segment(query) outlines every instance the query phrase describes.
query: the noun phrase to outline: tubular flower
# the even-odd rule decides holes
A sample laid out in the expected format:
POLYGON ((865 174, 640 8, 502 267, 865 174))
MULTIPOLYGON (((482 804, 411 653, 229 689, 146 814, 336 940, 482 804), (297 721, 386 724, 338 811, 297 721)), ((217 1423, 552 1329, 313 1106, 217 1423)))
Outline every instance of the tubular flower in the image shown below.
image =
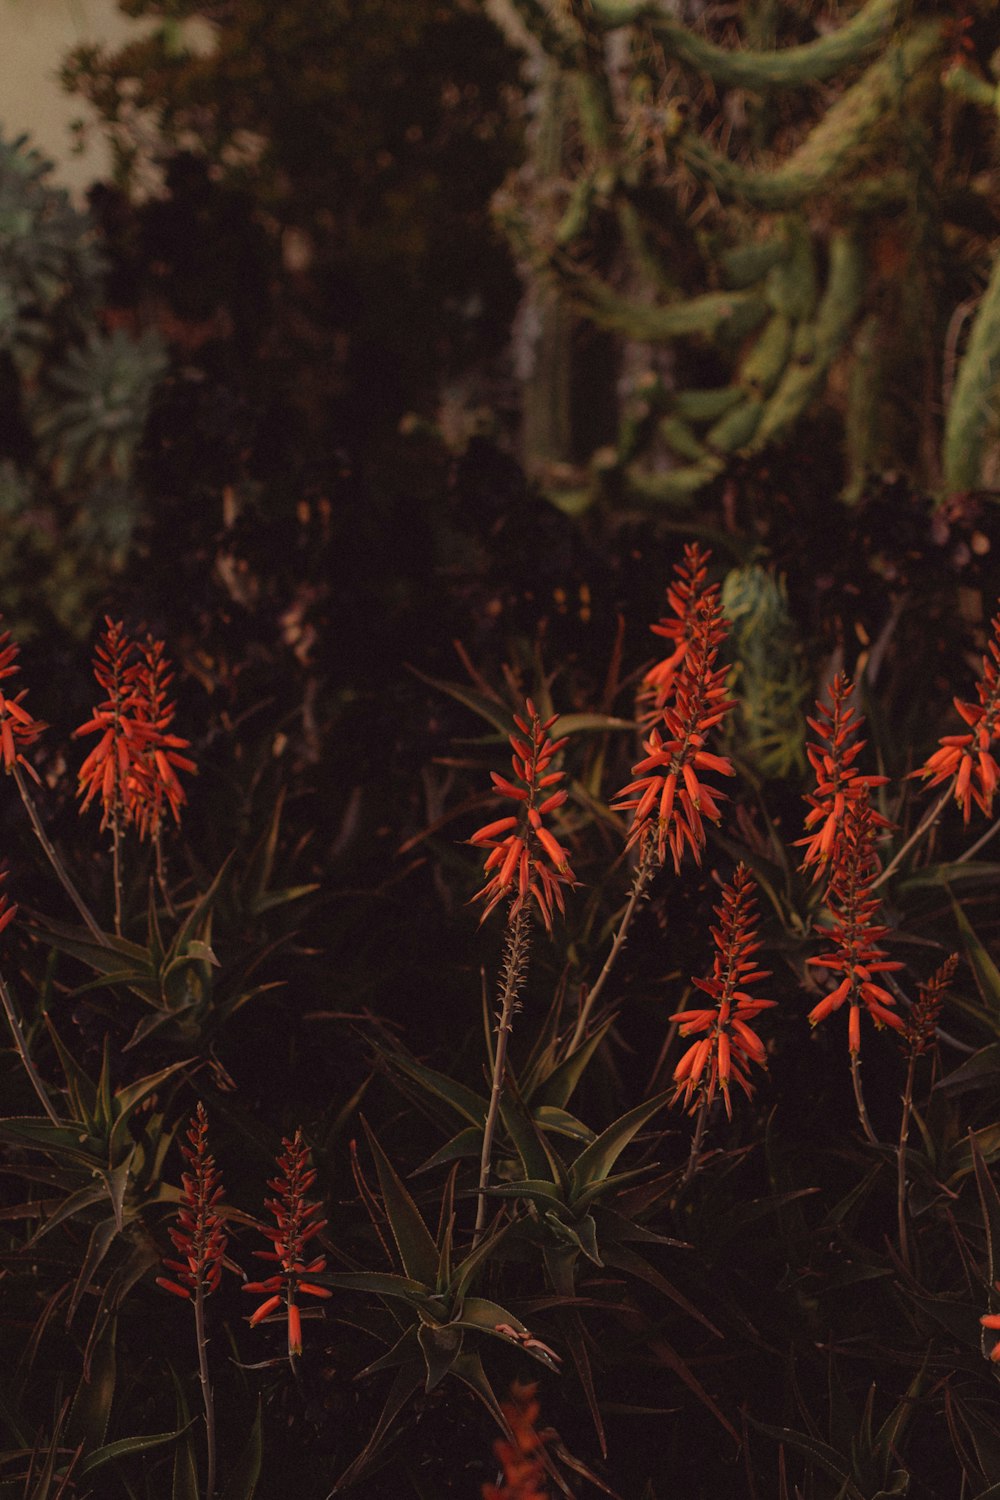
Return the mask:
POLYGON ((180 809, 187 799, 176 772, 197 773, 195 763, 180 752, 190 747, 188 740, 168 732, 175 716, 176 704, 166 693, 174 675, 164 655, 164 643, 148 636, 139 648, 141 658, 135 670, 133 708, 135 719, 147 727, 149 734, 146 745, 135 762, 129 780, 126 799, 141 838, 149 836, 156 838, 160 831, 164 804, 168 805, 176 823, 180 822, 180 809))
MULTIPOLYGON (((815 718, 808 716, 807 721, 819 738, 820 743, 807 743, 807 755, 816 776, 816 792, 805 796, 810 809, 805 819, 806 836, 795 842, 806 847, 800 868, 817 865, 816 879, 830 859, 840 830, 843 826, 847 806, 867 794, 868 789, 885 784, 888 778, 874 775, 863 775, 854 769, 854 763, 867 741, 854 738, 863 723, 850 701, 855 688, 843 672, 838 672, 829 687, 830 705, 817 701, 815 718)), ((869 815, 873 828, 888 828, 889 822, 871 809, 869 815)))
POLYGON ((902 963, 889 960, 880 944, 889 929, 877 921, 881 902, 870 888, 881 868, 875 848, 875 839, 882 822, 869 807, 867 789, 862 789, 860 796, 848 802, 844 823, 833 847, 833 867, 825 901, 833 923, 817 931, 832 948, 832 952, 807 959, 808 964, 842 974, 844 978, 808 1013, 811 1026, 817 1025, 846 1001, 850 1002, 849 1047, 851 1054, 860 1053, 860 1012, 863 1005, 878 1028, 887 1024, 899 1032, 905 1032, 905 1022, 895 1011, 895 997, 871 976, 901 969, 902 963))
POLYGON ((989 654, 982 657, 983 674, 977 686, 979 704, 968 703, 956 697, 953 701, 958 714, 970 728, 970 733, 940 737, 939 747, 913 775, 924 777, 931 788, 952 779, 955 800, 962 810, 965 824, 969 824, 973 801, 987 817, 991 816, 994 795, 1000 778, 1000 769, 992 751, 1000 735, 1000 613, 991 622, 993 635, 988 648, 989 654))
POLYGON ((495 1442, 494 1450, 503 1470, 504 1484, 501 1489, 489 1483, 482 1486, 482 1500, 548 1500, 548 1492, 545 1486, 545 1468, 540 1456, 544 1450, 543 1439, 535 1430, 540 1408, 536 1397, 537 1385, 515 1382, 511 1386, 511 1400, 502 1404, 502 1411, 511 1429, 514 1441, 502 1437, 495 1442))
POLYGON ((905 1021, 904 1043, 908 1050, 918 1056, 927 1053, 935 1045, 937 1024, 944 999, 952 980, 959 961, 958 953, 953 953, 940 965, 927 982, 919 986, 918 997, 905 1021))
POLYGON ((746 867, 740 862, 731 880, 723 887, 721 904, 714 908, 720 924, 712 929, 715 951, 712 974, 708 979, 694 978, 694 985, 713 999, 712 1007, 682 1010, 671 1015, 670 1020, 679 1023, 681 1036, 704 1033, 682 1056, 675 1069, 676 1099, 688 1106, 701 1087, 707 1104, 713 1102, 717 1087, 722 1090, 728 1116, 732 1117, 729 1084, 734 1079, 749 1098, 753 1090, 748 1078, 750 1062, 766 1068, 764 1047, 751 1025, 761 1011, 775 1006, 776 1002, 749 995, 747 986, 770 976, 771 972, 757 967, 754 955, 761 946, 756 934, 757 915, 753 881, 746 867))
POLYGON ((686 843, 699 864, 706 839, 703 818, 719 822, 724 794, 702 781, 704 771, 733 775, 729 760, 706 749, 707 736, 735 705, 724 696, 728 667, 714 667, 726 631, 717 586, 702 588, 705 560, 695 547, 686 550, 687 565, 678 568, 685 591, 679 602, 686 612, 675 622, 662 622, 656 629, 665 634, 671 629, 680 642, 673 655, 646 675, 653 678, 654 725, 643 745, 647 755, 632 768, 634 779, 612 799, 620 810, 633 810, 628 846, 638 843, 642 857, 654 844, 657 861, 662 865, 669 847, 675 870, 679 869, 686 843))
MULTIPOLYGON (((20 747, 34 743, 48 726, 32 718, 22 704, 28 689, 22 689, 12 698, 0 686, 0 754, 6 775, 12 773, 17 763, 21 763, 37 783, 39 778, 32 765, 24 758, 20 747)), ((20 648, 12 639, 9 631, 0 632, 0 682, 16 676, 20 669, 17 663, 20 648)))
POLYGON ((74 731, 74 738, 97 732, 101 738, 85 759, 78 774, 78 794, 83 798, 80 811, 84 812, 98 795, 103 806, 102 829, 128 821, 136 812, 135 783, 142 774, 143 759, 156 737, 156 732, 137 709, 137 685, 138 665, 134 660, 134 645, 125 633, 123 625, 106 616, 106 631, 94 650, 93 673, 108 696, 95 708, 93 717, 74 731))
POLYGON ((258 1258, 277 1263, 281 1270, 260 1282, 246 1282, 242 1290, 266 1297, 248 1320, 254 1327, 284 1302, 286 1307, 289 1357, 302 1354, 301 1315, 295 1299, 298 1292, 324 1299, 332 1295, 329 1289, 304 1281, 301 1277, 323 1272, 327 1266, 325 1256, 317 1257, 306 1263, 304 1248, 310 1239, 322 1231, 327 1221, 318 1217, 322 1211, 321 1203, 307 1201, 306 1195, 318 1174, 309 1165, 309 1151, 298 1129, 293 1139, 284 1139, 277 1161, 279 1175, 267 1183, 276 1195, 264 1202, 276 1220, 276 1229, 262 1227, 263 1234, 273 1242, 273 1250, 253 1252, 258 1258))
POLYGON ((181 1259, 164 1258, 163 1265, 176 1274, 174 1278, 156 1277, 156 1284, 178 1296, 189 1300, 195 1294, 208 1295, 216 1289, 220 1281, 228 1236, 218 1206, 224 1195, 221 1176, 208 1149, 207 1137, 208 1121, 201 1101, 187 1132, 188 1145, 180 1148, 190 1170, 182 1174, 182 1196, 177 1215, 177 1225, 167 1231, 181 1259))
POLYGON ((567 801, 567 791, 557 788, 566 773, 549 769, 553 756, 567 743, 565 738, 552 742, 548 736, 557 715, 542 723, 532 699, 526 699, 524 717, 515 715, 516 733, 509 736, 515 783, 491 772, 496 793, 519 804, 519 813, 498 819, 477 830, 468 842, 489 851, 483 868, 488 881, 472 900, 485 900, 481 923, 509 893, 513 896, 512 917, 529 901, 535 902, 547 929, 551 932, 554 906, 565 912, 562 886, 576 884, 566 851, 543 823, 543 818, 567 801))
POLYGON ((682 665, 698 632, 700 618, 706 600, 717 598, 720 592, 718 585, 706 586, 707 569, 710 553, 702 552, 697 543, 686 544, 683 561, 675 567, 675 580, 666 588, 667 601, 674 613, 674 618, 664 616, 650 628, 652 632, 675 643, 673 652, 646 672, 638 696, 639 715, 647 722, 655 722, 672 695, 675 677, 682 665))

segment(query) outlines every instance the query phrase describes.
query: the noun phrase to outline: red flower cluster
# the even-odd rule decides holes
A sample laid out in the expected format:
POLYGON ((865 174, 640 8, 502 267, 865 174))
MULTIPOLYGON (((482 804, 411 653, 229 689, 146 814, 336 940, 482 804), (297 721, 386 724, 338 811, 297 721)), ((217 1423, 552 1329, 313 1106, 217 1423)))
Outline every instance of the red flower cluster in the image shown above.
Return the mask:
POLYGON ((613 800, 618 809, 633 811, 628 847, 638 843, 643 857, 654 840, 657 859, 662 865, 669 847, 675 870, 679 869, 686 843, 699 863, 706 840, 703 817, 719 822, 724 795, 701 780, 705 770, 732 776, 730 760, 705 749, 707 737, 734 705, 724 694, 728 668, 714 666, 726 631, 717 585, 704 585, 708 557, 694 543, 685 548, 685 560, 676 570, 679 580, 667 593, 678 618, 661 620, 653 630, 678 641, 674 653, 647 673, 639 700, 640 713, 646 722, 655 721, 644 746, 646 757, 631 768, 636 779, 624 787, 613 800))
POLYGON ((486 901, 480 921, 484 920, 509 893, 513 893, 512 916, 533 898, 547 929, 551 931, 554 906, 565 912, 562 886, 576 883, 566 852, 541 820, 567 800, 567 791, 556 788, 566 773, 549 769, 553 757, 567 743, 565 738, 552 742, 548 736, 557 716, 542 722, 530 697, 525 703, 525 717, 514 715, 517 732, 509 737, 514 775, 520 784, 515 784, 496 773, 490 773, 496 792, 521 804, 520 815, 503 817, 477 830, 468 842, 489 850, 483 869, 489 880, 473 899, 486 901))
POLYGON ((991 816, 994 795, 1000 778, 1000 769, 992 750, 1000 735, 1000 613, 992 620, 993 637, 989 643, 989 655, 983 655, 983 674, 977 686, 979 703, 975 705, 954 697, 955 708, 972 732, 940 737, 939 747, 913 775, 924 777, 931 788, 953 778, 954 798, 962 810, 965 823, 969 823, 973 801, 987 817, 991 816))
POLYGON ((748 1078, 749 1063, 766 1066, 764 1046, 750 1025, 761 1012, 777 1003, 749 995, 746 987, 769 976, 771 972, 757 967, 753 956, 761 946, 756 934, 757 915, 753 881, 746 867, 740 862, 731 880, 723 887, 721 904, 714 908, 720 924, 711 930, 716 949, 710 978, 694 978, 693 983, 713 1000, 713 1007, 675 1012, 669 1019, 680 1024, 680 1035, 707 1033, 681 1056, 673 1075, 677 1088, 674 1102, 682 1098, 687 1107, 701 1084, 707 1104, 713 1101, 717 1087, 722 1090, 728 1116, 732 1116, 729 1083, 733 1078, 749 1098, 753 1090, 748 1078))
MULTIPOLYGON (((854 763, 867 741, 855 737, 863 722, 850 701, 855 688, 843 672, 838 672, 829 687, 830 705, 817 701, 817 716, 806 718, 821 742, 807 744, 807 754, 817 779, 816 792, 805 797, 811 809, 805 820, 805 828, 815 830, 796 843, 806 846, 801 868, 817 864, 816 879, 832 856, 839 831, 843 828, 846 806, 867 795, 868 789, 885 784, 887 777, 861 774, 854 769, 854 763)), ((889 822, 871 809, 868 815, 873 828, 888 828, 889 822)))
POLYGON ((548 1492, 544 1487, 545 1471, 539 1455, 543 1450, 543 1441, 535 1427, 540 1409, 536 1397, 537 1385, 514 1382, 511 1387, 511 1400, 501 1405, 515 1440, 499 1439, 494 1443, 494 1451, 503 1468, 504 1484, 501 1490, 491 1483, 482 1486, 482 1500, 547 1500, 548 1492))
MULTIPOLYGON (((32 718, 22 704, 28 689, 22 689, 12 698, 0 687, 0 754, 6 775, 11 773, 19 762, 37 782, 37 773, 21 752, 21 747, 34 743, 48 726, 32 718)), ((9 631, 4 630, 0 636, 0 681, 16 676, 20 671, 17 661, 20 647, 11 639, 9 631)))
POLYGON ((77 786, 83 812, 98 795, 103 807, 102 828, 134 822, 142 836, 158 834, 164 802, 169 805, 176 821, 185 798, 176 771, 195 772, 195 764, 181 753, 190 742, 167 731, 176 711, 165 693, 173 676, 163 656, 163 644, 150 638, 139 648, 125 633, 123 625, 106 617, 106 631, 95 649, 94 675, 108 696, 96 707, 93 717, 73 732, 75 738, 98 732, 102 736, 80 767, 77 786))
POLYGON ((302 1354, 301 1317, 295 1298, 297 1292, 324 1299, 331 1296, 330 1290, 305 1281, 301 1277, 325 1271, 326 1257, 320 1256, 305 1264, 305 1245, 325 1228, 326 1220, 320 1218, 322 1204, 307 1201, 306 1195, 316 1178, 316 1170, 309 1166, 309 1151, 298 1129, 293 1139, 284 1139, 277 1161, 279 1176, 268 1182, 276 1197, 264 1201, 276 1220, 276 1229, 262 1227, 262 1231, 273 1243, 273 1250, 253 1252, 258 1258, 279 1263, 281 1270, 261 1282, 246 1282, 242 1290, 256 1294, 264 1294, 266 1299, 250 1317, 250 1325, 254 1327, 285 1302, 287 1310, 288 1349, 290 1357, 302 1354))
POLYGON ((927 982, 919 986, 918 997, 905 1021, 905 1044, 914 1055, 923 1055, 935 1045, 937 1024, 945 996, 953 978, 959 961, 958 953, 953 953, 940 965, 927 982))
POLYGON ((188 1146, 181 1145, 181 1151, 191 1170, 182 1175, 183 1194, 177 1216, 177 1225, 167 1231, 182 1260, 166 1258, 163 1265, 176 1273, 176 1278, 156 1277, 156 1284, 186 1300, 197 1294, 208 1295, 216 1289, 220 1281, 227 1240, 223 1219, 218 1209, 223 1193, 221 1176, 208 1149, 207 1136, 208 1123, 203 1104, 199 1101, 196 1113, 187 1132, 188 1146))
POLYGON ((900 969, 905 965, 888 959, 880 943, 889 929, 877 922, 881 901, 870 889, 881 868, 874 845, 879 827, 885 826, 869 806, 866 786, 847 802, 844 821, 832 846, 832 872, 825 900, 833 925, 816 929, 834 951, 806 960, 811 965, 843 974, 841 982, 808 1013, 813 1027, 849 1000, 849 1050, 856 1055, 860 1050, 860 1011, 863 1004, 878 1028, 886 1024, 903 1033, 906 1022, 894 1011, 895 997, 871 976, 900 969))

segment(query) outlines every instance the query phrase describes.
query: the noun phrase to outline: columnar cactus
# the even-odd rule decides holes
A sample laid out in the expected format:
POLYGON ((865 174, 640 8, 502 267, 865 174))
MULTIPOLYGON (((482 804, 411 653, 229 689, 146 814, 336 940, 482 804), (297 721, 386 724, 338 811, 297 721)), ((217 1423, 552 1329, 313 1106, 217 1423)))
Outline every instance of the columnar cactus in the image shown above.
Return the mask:
POLYGON ((758 5, 740 8, 742 35, 703 16, 689 25, 661 0, 510 0, 565 85, 566 135, 577 142, 575 159, 559 180, 521 177, 498 199, 498 216, 538 281, 561 286, 582 318, 654 350, 651 367, 622 401, 619 439, 573 476, 573 504, 621 493, 641 500, 683 502, 726 469, 734 454, 754 453, 784 439, 827 392, 832 367, 847 364, 845 497, 859 495, 871 464, 907 469, 918 482, 945 493, 982 485, 1000 366, 1000 271, 990 268, 989 241, 1000 232, 1000 200, 988 172, 1000 88, 988 72, 1000 56, 1000 19, 979 14, 963 29, 962 58, 950 59, 957 34, 952 0, 923 5, 919 19, 898 0, 869 0, 826 32, 809 38, 798 6, 770 6, 773 45, 752 45, 768 32, 756 25, 758 5), (920 433, 893 431, 877 442, 867 415, 901 401, 920 433), (976 300, 963 339, 953 337, 954 308, 976 300), (914 383, 914 368, 933 373, 914 383), (720 378, 705 386, 706 367, 720 378))

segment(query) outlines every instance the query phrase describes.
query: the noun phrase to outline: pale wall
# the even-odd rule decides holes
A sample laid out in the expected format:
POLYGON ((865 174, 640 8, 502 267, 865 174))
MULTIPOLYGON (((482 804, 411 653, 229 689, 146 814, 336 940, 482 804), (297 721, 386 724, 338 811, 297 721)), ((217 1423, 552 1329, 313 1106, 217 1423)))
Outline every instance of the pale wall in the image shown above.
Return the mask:
POLYGON ((8 138, 28 130, 39 149, 56 163, 55 179, 79 198, 88 184, 109 173, 110 153, 98 127, 87 131, 87 148, 82 156, 73 156, 69 125, 75 118, 95 119, 80 96, 64 94, 57 75, 68 49, 83 42, 117 46, 152 24, 130 20, 119 11, 114 0, 0 0, 0 127, 8 138))

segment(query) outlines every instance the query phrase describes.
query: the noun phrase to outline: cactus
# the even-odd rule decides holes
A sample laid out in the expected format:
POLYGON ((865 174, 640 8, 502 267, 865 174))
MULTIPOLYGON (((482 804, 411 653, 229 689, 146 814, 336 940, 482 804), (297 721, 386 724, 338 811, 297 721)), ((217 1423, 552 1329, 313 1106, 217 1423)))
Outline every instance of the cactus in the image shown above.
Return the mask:
POLYGON ((626 391, 613 464, 604 457, 588 495, 687 505, 738 456, 792 440, 798 425, 829 395, 831 370, 846 365, 835 386, 847 392, 844 497, 857 496, 870 464, 903 470, 928 487, 966 490, 982 483, 995 424, 1000 353, 1000 272, 995 267, 971 329, 940 434, 932 428, 941 398, 923 382, 899 381, 904 400, 924 408, 874 433, 874 413, 891 409, 879 383, 895 372, 941 370, 944 338, 953 309, 982 283, 981 243, 947 219, 957 171, 965 172, 980 216, 1000 214, 988 187, 999 86, 979 75, 1000 43, 1000 20, 979 20, 973 49, 949 67, 946 54, 955 10, 949 0, 929 0, 917 18, 901 0, 869 0, 811 41, 798 40, 794 7, 771 4, 762 30, 754 6, 742 10, 743 45, 716 38, 708 11, 698 25, 668 14, 661 0, 515 0, 522 20, 567 83, 565 137, 578 147, 557 178, 509 190, 503 209, 508 226, 515 222, 534 275, 562 284, 580 315, 624 341, 670 350, 659 367, 670 374, 657 399, 635 393, 646 418, 639 421, 626 391), (893 236, 909 249, 908 284, 901 292, 875 250, 893 236), (943 109, 964 108, 962 156, 949 171, 952 131, 940 128, 943 109), (554 233, 539 207, 547 193, 567 204, 554 233), (717 388, 706 386, 704 349, 712 349, 720 376, 717 388), (723 97, 733 88, 760 98, 752 105, 723 97))
POLYGON ((758 564, 730 570, 723 582, 721 600, 730 627, 729 648, 733 663, 731 685, 740 705, 730 733, 732 748, 747 757, 761 774, 769 778, 784 778, 805 769, 805 723, 802 708, 809 691, 790 614, 784 581, 758 564))

